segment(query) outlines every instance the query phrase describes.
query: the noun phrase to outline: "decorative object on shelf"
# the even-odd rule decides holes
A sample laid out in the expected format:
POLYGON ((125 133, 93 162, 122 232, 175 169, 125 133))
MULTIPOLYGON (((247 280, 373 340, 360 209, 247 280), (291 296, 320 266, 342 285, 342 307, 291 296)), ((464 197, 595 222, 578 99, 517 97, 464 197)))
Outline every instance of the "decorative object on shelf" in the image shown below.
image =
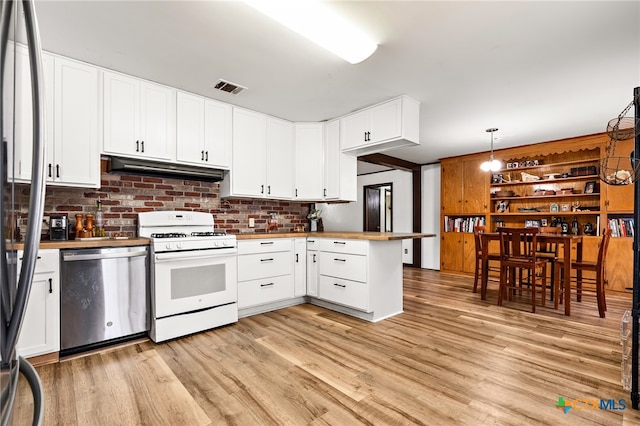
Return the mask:
POLYGON ((547 226, 548 224, 548 222, 546 218, 542 218, 544 219, 541 219, 541 226, 547 226))
POLYGON ((560 211, 559 206, 557 203, 552 203, 550 206, 550 212, 558 212, 560 211))
POLYGON ((567 212, 571 211, 570 205, 568 204, 561 204, 560 209, 563 212, 567 212))
POLYGON ((594 228, 592 223, 588 222, 586 223, 585 223, 583 227, 583 231, 584 235, 590 235, 588 236, 595 235, 595 233, 594 228))
POLYGON ((537 189, 534 191, 534 195, 537 196, 549 196, 554 195, 557 193, 553 190, 543 189, 537 189))
POLYGON ((571 205, 571 211, 575 212, 580 211, 580 202, 572 202, 571 205))
POLYGON ((515 196, 515 195, 514 191, 510 190, 501 190, 499 191, 498 191, 494 194, 498 197, 511 197, 515 196))
POLYGON ((585 183, 585 187, 584 192, 586 194, 593 194, 595 191, 596 181, 589 181, 585 183))
POLYGON ((541 225, 541 221, 539 220, 525 220, 525 227, 527 228, 540 227, 541 225))
POLYGON ((539 212, 538 208, 518 208, 518 212, 524 213, 539 212))
POLYGON ((569 234, 569 225, 564 218, 560 219, 562 220, 560 224, 561 230, 561 234, 565 235, 568 234, 569 234))
POLYGON ((579 233, 579 224, 577 218, 577 216, 574 216, 571 227, 571 233, 574 235, 578 235, 579 233))
POLYGON ((502 213, 509 212, 509 201, 505 200, 500 200, 496 202, 496 212, 502 213))
POLYGON ((491 151, 489 160, 482 163, 480 167, 484 172, 491 171, 497 171, 501 169, 502 165, 500 161, 495 159, 494 158, 493 146, 494 142, 494 132, 498 130, 498 128, 490 128, 485 131, 491 133, 491 151))
POLYGON ((551 174, 546 174, 544 175, 545 179, 549 180, 553 180, 562 175, 558 174, 559 173, 549 173, 551 174))
POLYGON ((533 182, 541 179, 540 178, 540 177, 525 172, 521 172, 523 182, 533 182))
POLYGON ((574 189, 570 187, 568 188, 561 188, 560 190, 560 194, 563 195, 569 195, 574 193, 574 189))
POLYGON ((506 181, 503 176, 503 174, 493 174, 492 176, 491 183, 493 184, 497 184, 501 183, 506 182, 506 181))

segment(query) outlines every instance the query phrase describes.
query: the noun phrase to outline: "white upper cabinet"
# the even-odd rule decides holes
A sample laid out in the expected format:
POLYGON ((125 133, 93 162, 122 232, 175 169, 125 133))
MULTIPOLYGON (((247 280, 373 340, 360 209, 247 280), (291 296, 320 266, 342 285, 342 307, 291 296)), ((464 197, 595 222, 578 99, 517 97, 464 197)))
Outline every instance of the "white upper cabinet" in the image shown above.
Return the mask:
POLYGON ((267 145, 266 162, 266 172, 267 170, 266 183, 267 187, 266 192, 267 197, 283 199, 292 199, 294 190, 294 125, 290 122, 270 117, 267 117, 266 129, 267 133, 266 141, 267 145))
POLYGON ((231 172, 227 173, 224 180, 221 184, 221 196, 254 197, 264 197, 266 189, 265 185, 266 175, 266 116, 252 111, 233 107, 233 143, 232 166, 231 172))
POLYGON ((163 160, 174 160, 176 143, 176 90, 143 80, 111 72, 104 72, 104 138, 103 153, 163 160))
POLYGON ((324 155, 323 134, 323 123, 295 123, 295 197, 299 200, 321 200, 323 196, 323 159, 324 155))
MULTIPOLYGON (((43 64, 45 91, 45 127, 44 131, 45 147, 45 172, 48 185, 91 187, 100 187, 99 128, 99 90, 98 69, 90 65, 48 54, 43 54, 43 64)), ((17 168, 12 176, 18 181, 30 182, 31 176, 33 121, 31 86, 28 53, 25 47, 17 46, 18 73, 16 87, 16 126, 15 131, 17 168)))
POLYGON ((294 135, 292 123, 252 111, 233 107, 233 143, 232 168, 221 184, 221 196, 230 196, 260 198, 289 199, 293 198, 293 141, 294 135))
POLYGON ((357 201, 357 157, 342 153, 340 149, 340 124, 339 120, 336 120, 325 123, 324 128, 324 182, 323 199, 328 200, 357 201))
POLYGON ((177 92, 177 118, 176 159, 180 162, 225 169, 229 169, 231 165, 232 137, 232 109, 231 105, 183 92, 177 92))
POLYGON ((402 96, 346 116, 341 119, 341 147, 343 151, 353 155, 363 155, 380 152, 399 147, 419 144, 419 102, 406 96, 402 96))

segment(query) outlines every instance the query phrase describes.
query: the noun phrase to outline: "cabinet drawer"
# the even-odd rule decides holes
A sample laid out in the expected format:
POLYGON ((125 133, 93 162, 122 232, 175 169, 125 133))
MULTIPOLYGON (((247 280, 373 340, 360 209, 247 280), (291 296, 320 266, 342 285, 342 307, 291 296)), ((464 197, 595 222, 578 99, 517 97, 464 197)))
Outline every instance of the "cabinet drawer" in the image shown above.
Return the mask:
POLYGON ((369 289, 368 284, 321 275, 319 285, 319 298, 364 311, 369 311, 369 289))
POLYGON ((275 276, 292 274, 293 270, 293 263, 292 254, 289 250, 284 252, 265 253, 242 255, 238 256, 238 281, 243 281, 271 277, 275 276))
MULTIPOLYGON (((60 261, 59 256, 59 250, 55 249, 47 249, 43 250, 38 250, 38 257, 35 266, 34 274, 56 272, 56 274, 59 270, 60 261)), ((23 251, 18 251, 18 264, 21 266, 24 254, 23 251)))
POLYGON ((306 243, 307 250, 318 250, 319 244, 319 239, 315 238, 307 238, 307 245, 306 243))
POLYGON ((265 252, 283 251, 292 250, 292 239, 286 238, 277 238, 273 239, 244 240, 238 241, 238 254, 267 253, 265 252))
POLYGON ((319 268, 320 274, 349 280, 367 282, 367 269, 366 256, 347 254, 326 252, 322 251, 319 258, 319 268))
POLYGON ((294 297, 293 275, 284 275, 286 276, 273 277, 266 279, 261 279, 242 282, 238 283, 238 309, 269 303, 280 300, 288 299, 294 297))
POLYGON ((319 239, 319 249, 323 251, 328 251, 340 253, 355 254, 366 255, 367 253, 368 241, 364 240, 340 239, 319 239))

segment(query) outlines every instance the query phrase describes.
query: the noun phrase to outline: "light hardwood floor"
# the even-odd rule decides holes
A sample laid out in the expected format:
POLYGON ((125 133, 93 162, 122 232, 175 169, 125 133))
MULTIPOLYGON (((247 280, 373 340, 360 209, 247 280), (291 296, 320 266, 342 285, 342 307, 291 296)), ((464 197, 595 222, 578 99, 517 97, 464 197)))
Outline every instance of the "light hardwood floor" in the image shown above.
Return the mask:
MULTIPOLYGON (((223 425, 296 425, 417 424, 440 425, 625 425, 640 424, 640 413, 630 408, 630 397, 620 384, 620 317, 631 305, 630 299, 609 295, 607 319, 599 319, 594 299, 573 304, 569 319, 549 306, 531 315, 528 303, 508 302, 498 308, 496 285, 490 282, 487 301, 472 293, 472 278, 407 267, 404 272, 404 313, 377 323, 370 323, 307 304, 241 319, 237 324, 159 344, 148 341, 38 367, 46 393, 46 425, 223 425), (617 411, 586 409, 583 403, 565 413, 556 407, 559 396, 567 400, 624 399, 628 409, 617 411)), ((26 384, 22 381, 13 424, 28 424, 32 402, 25 396, 26 384)))

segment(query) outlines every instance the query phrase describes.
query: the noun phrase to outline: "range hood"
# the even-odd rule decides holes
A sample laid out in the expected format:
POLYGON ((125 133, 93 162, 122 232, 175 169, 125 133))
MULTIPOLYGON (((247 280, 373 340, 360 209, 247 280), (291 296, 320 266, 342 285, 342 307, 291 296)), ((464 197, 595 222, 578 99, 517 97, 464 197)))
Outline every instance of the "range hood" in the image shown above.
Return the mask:
POLYGON ((134 174, 168 178, 187 179, 203 181, 216 182, 223 180, 224 176, 224 170, 197 166, 162 162, 143 159, 119 157, 111 157, 109 172, 118 173, 134 174))

